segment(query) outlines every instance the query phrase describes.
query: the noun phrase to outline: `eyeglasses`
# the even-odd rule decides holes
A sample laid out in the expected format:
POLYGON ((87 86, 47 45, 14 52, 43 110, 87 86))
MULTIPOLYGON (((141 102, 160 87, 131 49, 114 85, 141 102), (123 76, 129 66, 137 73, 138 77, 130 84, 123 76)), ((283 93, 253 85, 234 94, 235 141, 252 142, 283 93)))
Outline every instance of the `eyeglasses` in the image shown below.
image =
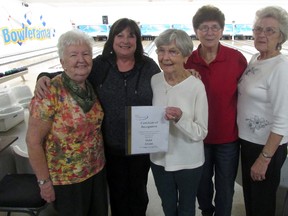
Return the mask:
POLYGON ((276 32, 280 32, 271 27, 268 27, 264 28, 260 26, 256 26, 252 31, 253 31, 255 35, 258 35, 262 33, 263 31, 266 36, 270 36, 276 33, 276 32))
POLYGON ((156 49, 156 52, 158 56, 164 56, 166 52, 167 54, 168 52, 168 56, 171 57, 175 57, 181 54, 179 51, 173 49, 167 50, 160 48, 161 49, 156 49))
POLYGON ((214 25, 210 26, 206 25, 203 25, 198 28, 201 32, 208 32, 210 28, 213 32, 217 32, 222 28, 218 25, 214 25))

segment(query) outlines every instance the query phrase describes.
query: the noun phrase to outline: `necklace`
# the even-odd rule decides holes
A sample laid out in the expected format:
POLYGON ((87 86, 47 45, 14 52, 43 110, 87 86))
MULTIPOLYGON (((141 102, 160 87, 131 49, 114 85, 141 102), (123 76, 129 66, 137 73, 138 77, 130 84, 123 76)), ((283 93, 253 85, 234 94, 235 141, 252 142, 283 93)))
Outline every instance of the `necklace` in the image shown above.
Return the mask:
POLYGON ((173 86, 172 86, 167 83, 165 83, 165 90, 166 96, 170 90, 173 89, 173 86))
POLYGON ((165 72, 164 74, 165 82, 166 80, 165 86, 166 94, 172 89, 174 89, 172 88, 186 79, 190 76, 191 76, 191 73, 189 71, 185 70, 181 72, 181 75, 176 77, 177 78, 168 77, 166 76, 165 78, 165 72))
POLYGON ((191 73, 188 71, 184 69, 184 70, 179 73, 182 73, 178 76, 172 75, 168 76, 167 74, 165 77, 165 73, 164 71, 164 76, 166 81, 170 86, 174 86, 178 84, 190 76, 191 76, 191 73))
POLYGON ((277 52, 270 55, 271 56, 265 55, 267 56, 261 56, 261 53, 257 58, 257 60, 264 60, 278 56, 280 53, 281 52, 277 52))

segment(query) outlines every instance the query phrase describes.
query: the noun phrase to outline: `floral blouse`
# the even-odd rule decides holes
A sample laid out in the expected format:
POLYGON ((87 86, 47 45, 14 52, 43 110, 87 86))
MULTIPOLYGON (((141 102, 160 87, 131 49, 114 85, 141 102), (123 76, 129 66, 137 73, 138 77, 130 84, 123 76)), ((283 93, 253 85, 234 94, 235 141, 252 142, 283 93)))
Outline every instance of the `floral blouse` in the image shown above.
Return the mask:
POLYGON ((54 185, 63 185, 77 183, 81 182, 96 174, 104 168, 105 161, 102 132, 101 131, 101 125, 104 115, 102 108, 98 100, 96 102, 89 112, 85 113, 82 110, 64 87, 61 79, 61 75, 58 75, 51 81, 50 92, 46 98, 41 100, 35 97, 32 100, 30 106, 30 115, 35 118, 45 121, 53 121, 50 132, 46 136, 43 144, 50 175, 54 185))

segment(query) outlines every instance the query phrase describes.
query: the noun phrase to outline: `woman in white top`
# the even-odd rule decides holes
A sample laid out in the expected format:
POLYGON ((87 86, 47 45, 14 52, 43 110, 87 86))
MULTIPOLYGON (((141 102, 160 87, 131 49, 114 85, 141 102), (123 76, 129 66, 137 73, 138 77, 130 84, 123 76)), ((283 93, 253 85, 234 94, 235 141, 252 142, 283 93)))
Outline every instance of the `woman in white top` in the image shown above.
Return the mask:
POLYGON ((280 51, 283 43, 287 40, 288 30, 288 15, 286 11, 279 7, 267 7, 257 11, 253 30, 254 36, 254 46, 259 52, 252 57, 246 70, 239 81, 238 116, 239 136, 241 139, 241 154, 242 168, 243 188, 246 213, 247 216, 275 216, 276 194, 280 181, 281 168, 287 156, 288 126, 288 113, 287 109, 288 105, 288 59, 280 51))
POLYGON ((204 153, 203 140, 207 134, 208 107, 205 88, 202 82, 198 79, 191 75, 189 71, 185 70, 184 65, 193 50, 193 44, 191 38, 183 30, 169 29, 160 34, 155 41, 157 49, 158 61, 163 73, 156 74, 152 78, 151 84, 153 92, 153 106, 166 106, 165 118, 170 121, 169 142, 168 151, 164 153, 154 153, 150 155, 151 162, 151 166, 159 196, 160 196, 165 216, 182 216, 187 215, 191 216, 195 215, 195 202, 197 190, 202 172, 202 166, 204 162, 204 153))

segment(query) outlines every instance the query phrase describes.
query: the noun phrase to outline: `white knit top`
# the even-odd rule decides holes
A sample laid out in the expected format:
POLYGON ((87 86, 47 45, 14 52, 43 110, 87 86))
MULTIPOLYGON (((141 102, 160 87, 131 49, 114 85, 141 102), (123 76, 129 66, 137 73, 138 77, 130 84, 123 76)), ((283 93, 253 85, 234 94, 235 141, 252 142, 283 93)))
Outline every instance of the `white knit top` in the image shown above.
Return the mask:
POLYGON ((239 137, 245 140, 255 143, 265 145, 271 131, 272 132, 284 136, 280 144, 286 143, 288 140, 288 66, 288 58, 281 54, 275 57, 265 60, 257 60, 259 54, 257 54, 252 57, 246 70, 239 81, 238 88, 239 93, 238 96, 238 115, 237 119, 239 130, 239 137))
POLYGON ((156 164, 164 167, 166 171, 174 171, 184 169, 196 168, 204 164, 204 149, 203 140, 206 136, 208 131, 207 129, 208 119, 208 106, 205 88, 202 82, 193 76, 191 76, 174 86, 170 86, 165 80, 164 73, 160 73, 153 76, 152 79, 151 84, 153 92, 153 106, 170 106, 179 107, 183 113, 181 118, 177 123, 171 122, 169 139, 168 152, 164 153, 156 153, 150 154, 151 161, 156 164))

